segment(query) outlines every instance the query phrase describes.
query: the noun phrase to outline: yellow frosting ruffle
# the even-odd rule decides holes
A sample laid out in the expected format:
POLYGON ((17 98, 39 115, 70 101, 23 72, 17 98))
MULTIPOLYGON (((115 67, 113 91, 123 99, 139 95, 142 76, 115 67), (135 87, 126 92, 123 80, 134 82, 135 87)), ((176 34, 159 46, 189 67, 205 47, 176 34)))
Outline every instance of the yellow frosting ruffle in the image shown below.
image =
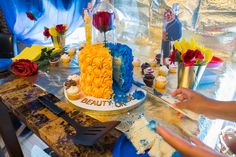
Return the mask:
POLYGON ((112 87, 112 56, 110 55, 110 51, 107 47, 106 49, 103 44, 98 44, 96 45, 86 45, 81 51, 79 55, 79 64, 81 71, 80 84, 83 91, 85 95, 90 96, 92 96, 98 98, 110 99, 113 92, 112 87))

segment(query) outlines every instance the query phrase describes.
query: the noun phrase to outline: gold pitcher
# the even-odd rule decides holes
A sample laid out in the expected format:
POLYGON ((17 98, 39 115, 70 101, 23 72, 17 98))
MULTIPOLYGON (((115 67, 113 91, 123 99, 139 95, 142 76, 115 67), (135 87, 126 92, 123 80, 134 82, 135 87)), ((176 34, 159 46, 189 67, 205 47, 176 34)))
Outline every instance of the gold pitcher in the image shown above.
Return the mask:
POLYGON ((195 90, 197 87, 205 70, 206 66, 207 65, 191 66, 186 66, 182 63, 179 63, 178 66, 178 87, 176 88, 186 88, 195 90))
POLYGON ((60 35, 56 36, 51 36, 52 41, 54 46, 54 48, 64 49, 65 45, 65 35, 60 35))

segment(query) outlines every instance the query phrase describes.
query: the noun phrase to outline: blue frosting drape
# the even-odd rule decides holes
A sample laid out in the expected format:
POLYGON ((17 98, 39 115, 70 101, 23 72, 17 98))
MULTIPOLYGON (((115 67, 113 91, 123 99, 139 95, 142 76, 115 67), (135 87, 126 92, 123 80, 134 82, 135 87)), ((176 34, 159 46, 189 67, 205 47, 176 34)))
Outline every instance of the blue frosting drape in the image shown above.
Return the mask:
POLYGON ((0 2, 0 6, 6 19, 6 21, 11 32, 15 35, 17 39, 30 44, 34 43, 39 44, 47 44, 52 41, 45 39, 43 35, 44 27, 50 27, 54 26, 58 24, 67 24, 68 28, 67 35, 73 32, 77 28, 83 25, 82 12, 83 8, 87 8, 87 3, 92 0, 5 0, 0 2), (26 16, 26 12, 32 12, 38 20, 36 21, 32 21, 26 16))

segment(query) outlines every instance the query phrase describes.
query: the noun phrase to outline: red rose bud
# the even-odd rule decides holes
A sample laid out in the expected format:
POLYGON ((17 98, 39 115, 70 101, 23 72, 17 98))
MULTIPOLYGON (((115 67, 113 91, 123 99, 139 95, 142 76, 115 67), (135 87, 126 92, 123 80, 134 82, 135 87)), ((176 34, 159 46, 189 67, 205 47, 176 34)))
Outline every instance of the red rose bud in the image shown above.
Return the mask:
POLYGON ((49 38, 51 36, 48 28, 46 26, 44 29, 43 35, 47 38, 49 38))
POLYGON ((60 33, 64 33, 66 30, 66 26, 62 24, 58 24, 60 25, 56 25, 56 31, 60 33))
POLYGON ((27 17, 31 20, 36 21, 36 19, 34 15, 30 12, 26 12, 27 17))
POLYGON ((174 64, 176 60, 176 58, 175 58, 177 50, 173 50, 170 55, 169 58, 170 64, 174 64))
POLYGON ((12 64, 11 68, 13 72, 17 75, 22 77, 29 76, 36 74, 38 69, 37 64, 32 62, 29 60, 23 59, 19 59, 21 60, 18 60, 12 64))
POLYGON ((100 31, 102 34, 102 32, 106 32, 113 29, 114 21, 114 13, 104 12, 106 11, 100 11, 102 12, 97 12, 97 13, 93 15, 93 22, 92 22, 94 27, 100 31))

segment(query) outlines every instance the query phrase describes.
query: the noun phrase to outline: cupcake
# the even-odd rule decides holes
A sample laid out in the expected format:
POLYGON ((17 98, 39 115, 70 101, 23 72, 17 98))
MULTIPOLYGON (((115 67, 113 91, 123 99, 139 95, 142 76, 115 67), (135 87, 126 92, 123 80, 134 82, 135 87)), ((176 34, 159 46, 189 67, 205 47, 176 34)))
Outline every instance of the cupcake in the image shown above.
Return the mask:
POLYGON ((149 74, 154 75, 154 71, 151 67, 147 67, 149 68, 144 69, 144 75, 147 74, 149 74))
POLYGON ((177 69, 177 66, 173 64, 172 63, 169 67, 169 72, 172 73, 176 73, 177 69))
POLYGON ((81 93, 79 87, 77 86, 72 86, 70 87, 66 90, 67 96, 70 100, 76 100, 80 98, 81 97, 81 93))
POLYGON ((149 66, 150 68, 150 64, 146 62, 141 65, 142 73, 143 75, 144 73, 144 69, 148 68, 149 66))
POLYGON ((70 57, 73 58, 76 52, 76 48, 69 48, 67 52, 70 57))
POLYGON ((154 60, 151 60, 149 63, 151 67, 156 67, 157 66, 157 62, 154 58, 154 60))
POLYGON ((67 64, 68 62, 69 64, 71 60, 69 56, 70 55, 64 54, 61 56, 61 62, 67 64))
POLYGON ((162 76, 158 76, 157 78, 156 76, 155 82, 155 86, 154 84, 155 88, 160 89, 164 89, 166 86, 168 82, 166 78, 167 77, 162 76))
POLYGON ((168 74, 169 69, 165 66, 161 66, 159 69, 159 75, 163 76, 167 76, 168 74))
POLYGON ((145 74, 143 80, 146 85, 146 86, 151 87, 153 86, 154 79, 155 79, 154 75, 150 74, 145 74))
POLYGON ((135 58, 132 63, 134 67, 140 67, 141 63, 141 60, 136 58, 135 58))
POLYGON ((79 84, 80 79, 79 75, 73 74, 74 75, 69 75, 67 79, 67 80, 71 80, 75 81, 78 86, 79 84))

